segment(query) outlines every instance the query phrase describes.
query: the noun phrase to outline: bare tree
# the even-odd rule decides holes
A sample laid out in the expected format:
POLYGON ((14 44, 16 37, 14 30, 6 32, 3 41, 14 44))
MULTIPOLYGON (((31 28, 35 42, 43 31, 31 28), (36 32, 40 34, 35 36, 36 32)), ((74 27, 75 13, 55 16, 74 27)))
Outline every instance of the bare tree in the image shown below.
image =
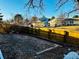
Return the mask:
MULTIPOLYGON (((72 1, 74 5, 73 8, 75 5, 75 9, 74 7, 72 11, 71 9, 71 11, 67 13, 69 17, 69 13, 70 15, 71 13, 76 11, 79 10, 79 0, 58 0, 57 5, 56 3, 57 7, 56 10, 59 10, 62 6, 71 1, 72 1)), ((28 3, 27 1, 26 6, 29 8, 27 9, 33 8, 33 9, 37 8, 43 10, 44 8, 44 0, 28 0, 28 3)))
POLYGON ((59 7, 55 10, 59 10, 62 6, 68 2, 68 0, 59 0, 56 5, 59 7))
POLYGON ((39 8, 43 9, 43 0, 28 0, 28 2, 26 4, 27 7, 30 8, 39 8))
POLYGON ((26 6, 28 11, 28 13, 31 9, 36 11, 37 9, 37 12, 41 13, 39 12, 44 11, 44 0, 28 0, 28 3, 27 1, 26 6))
MULTIPOLYGON (((74 9, 69 12, 67 12, 67 16, 69 16, 71 13, 79 10, 79 0, 71 0, 71 1, 72 1, 75 6, 75 8, 72 8, 74 9)), ((56 5, 58 6, 56 10, 58 10, 64 5, 68 2, 70 1, 70 0, 59 0, 57 4, 56 5)), ((74 7, 74 6, 73 5, 73 7, 74 7)))

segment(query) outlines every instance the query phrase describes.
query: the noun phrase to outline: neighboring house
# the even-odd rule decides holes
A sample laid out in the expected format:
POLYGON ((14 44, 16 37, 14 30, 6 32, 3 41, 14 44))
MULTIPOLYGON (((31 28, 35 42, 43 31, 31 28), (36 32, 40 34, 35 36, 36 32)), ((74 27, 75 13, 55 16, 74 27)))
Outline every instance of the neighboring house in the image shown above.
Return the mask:
POLYGON ((64 20, 63 25, 64 25, 68 26, 69 24, 69 26, 74 24, 74 20, 76 19, 71 18, 67 18, 65 19, 64 20))
POLYGON ((44 23, 42 22, 35 22, 37 23, 33 23, 31 24, 35 27, 44 27, 44 23))
POLYGON ((49 19, 44 16, 43 17, 39 19, 43 22, 44 22, 44 26, 46 27, 50 26, 48 25, 49 19))
POLYGON ((50 27, 62 26, 60 25, 62 25, 62 21, 64 20, 56 19, 52 19, 54 20, 49 21, 50 27))
POLYGON ((74 23, 72 24, 76 25, 79 25, 79 18, 74 18, 74 23))
POLYGON ((30 23, 34 26, 32 27, 44 27, 44 23, 39 20, 36 22, 30 23))
POLYGON ((34 16, 33 16, 29 22, 29 27, 44 27, 44 22, 41 21, 38 17, 34 16))
POLYGON ((49 22, 49 23, 51 27, 60 26, 70 26, 75 24, 79 24, 79 20, 78 19, 68 18, 64 19, 60 18, 55 18, 57 19, 54 19, 50 21, 49 22))
POLYGON ((75 25, 79 25, 79 18, 67 18, 65 19, 64 20, 63 26, 64 25, 70 25, 68 26, 75 25))
POLYGON ((55 27, 56 21, 56 19, 52 19, 54 20, 51 20, 48 22, 50 27, 55 27))
POLYGON ((24 22, 24 26, 28 26, 29 25, 29 21, 30 20, 26 19, 22 22, 24 22))

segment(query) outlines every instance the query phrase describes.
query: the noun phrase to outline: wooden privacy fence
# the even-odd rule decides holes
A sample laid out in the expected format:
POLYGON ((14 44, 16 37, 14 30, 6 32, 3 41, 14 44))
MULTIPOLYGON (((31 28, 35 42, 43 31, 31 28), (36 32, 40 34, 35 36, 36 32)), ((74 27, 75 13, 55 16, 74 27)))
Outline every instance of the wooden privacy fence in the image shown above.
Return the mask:
POLYGON ((57 30, 50 29, 46 29, 46 30, 42 28, 33 28, 27 27, 27 31, 26 29, 27 32, 25 33, 32 35, 42 37, 52 41, 61 42, 68 44, 70 44, 78 46, 79 44, 79 38, 77 37, 76 36, 78 36, 77 34, 79 33, 75 32, 70 32, 62 30, 64 31, 60 30, 55 29, 57 30), (72 35, 75 33, 77 35, 75 36, 76 35, 72 35), (71 33, 72 33, 72 34, 71 34, 71 33))
POLYGON ((0 33, 10 33, 10 32, 14 33, 23 34, 27 34, 41 37, 42 38, 46 38, 46 40, 48 40, 62 43, 70 44, 78 46, 79 44, 79 32, 73 31, 67 31, 63 29, 51 28, 39 28, 27 27, 15 25, 5 24, 0 24, 0 33))

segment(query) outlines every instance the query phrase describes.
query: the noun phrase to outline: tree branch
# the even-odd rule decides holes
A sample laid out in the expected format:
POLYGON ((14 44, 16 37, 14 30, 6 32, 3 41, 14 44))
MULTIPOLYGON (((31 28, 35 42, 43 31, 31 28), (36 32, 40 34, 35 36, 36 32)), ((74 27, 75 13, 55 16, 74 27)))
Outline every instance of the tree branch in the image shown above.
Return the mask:
POLYGON ((60 4, 62 0, 59 0, 56 5, 60 4))
POLYGON ((79 9, 75 9, 67 13, 68 14, 68 18, 70 14, 78 10, 79 10, 79 9))
POLYGON ((63 0, 61 0, 62 2, 61 3, 56 10, 59 10, 62 6, 68 2, 68 0, 65 0, 63 3, 63 0))

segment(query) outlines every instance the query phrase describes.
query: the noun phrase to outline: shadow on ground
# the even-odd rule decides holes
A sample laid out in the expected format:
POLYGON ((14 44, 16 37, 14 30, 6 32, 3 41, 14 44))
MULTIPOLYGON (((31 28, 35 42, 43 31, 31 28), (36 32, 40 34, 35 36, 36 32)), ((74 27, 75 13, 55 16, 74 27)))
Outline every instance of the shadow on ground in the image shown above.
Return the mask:
POLYGON ((35 53, 43 50, 47 48, 55 46, 55 44, 45 41, 32 37, 23 35, 13 34, 0 34, 0 48, 2 51, 5 59, 63 59, 63 55, 66 50, 66 48, 60 47, 58 47, 54 49, 43 53, 39 55, 35 55, 37 54, 35 53))

